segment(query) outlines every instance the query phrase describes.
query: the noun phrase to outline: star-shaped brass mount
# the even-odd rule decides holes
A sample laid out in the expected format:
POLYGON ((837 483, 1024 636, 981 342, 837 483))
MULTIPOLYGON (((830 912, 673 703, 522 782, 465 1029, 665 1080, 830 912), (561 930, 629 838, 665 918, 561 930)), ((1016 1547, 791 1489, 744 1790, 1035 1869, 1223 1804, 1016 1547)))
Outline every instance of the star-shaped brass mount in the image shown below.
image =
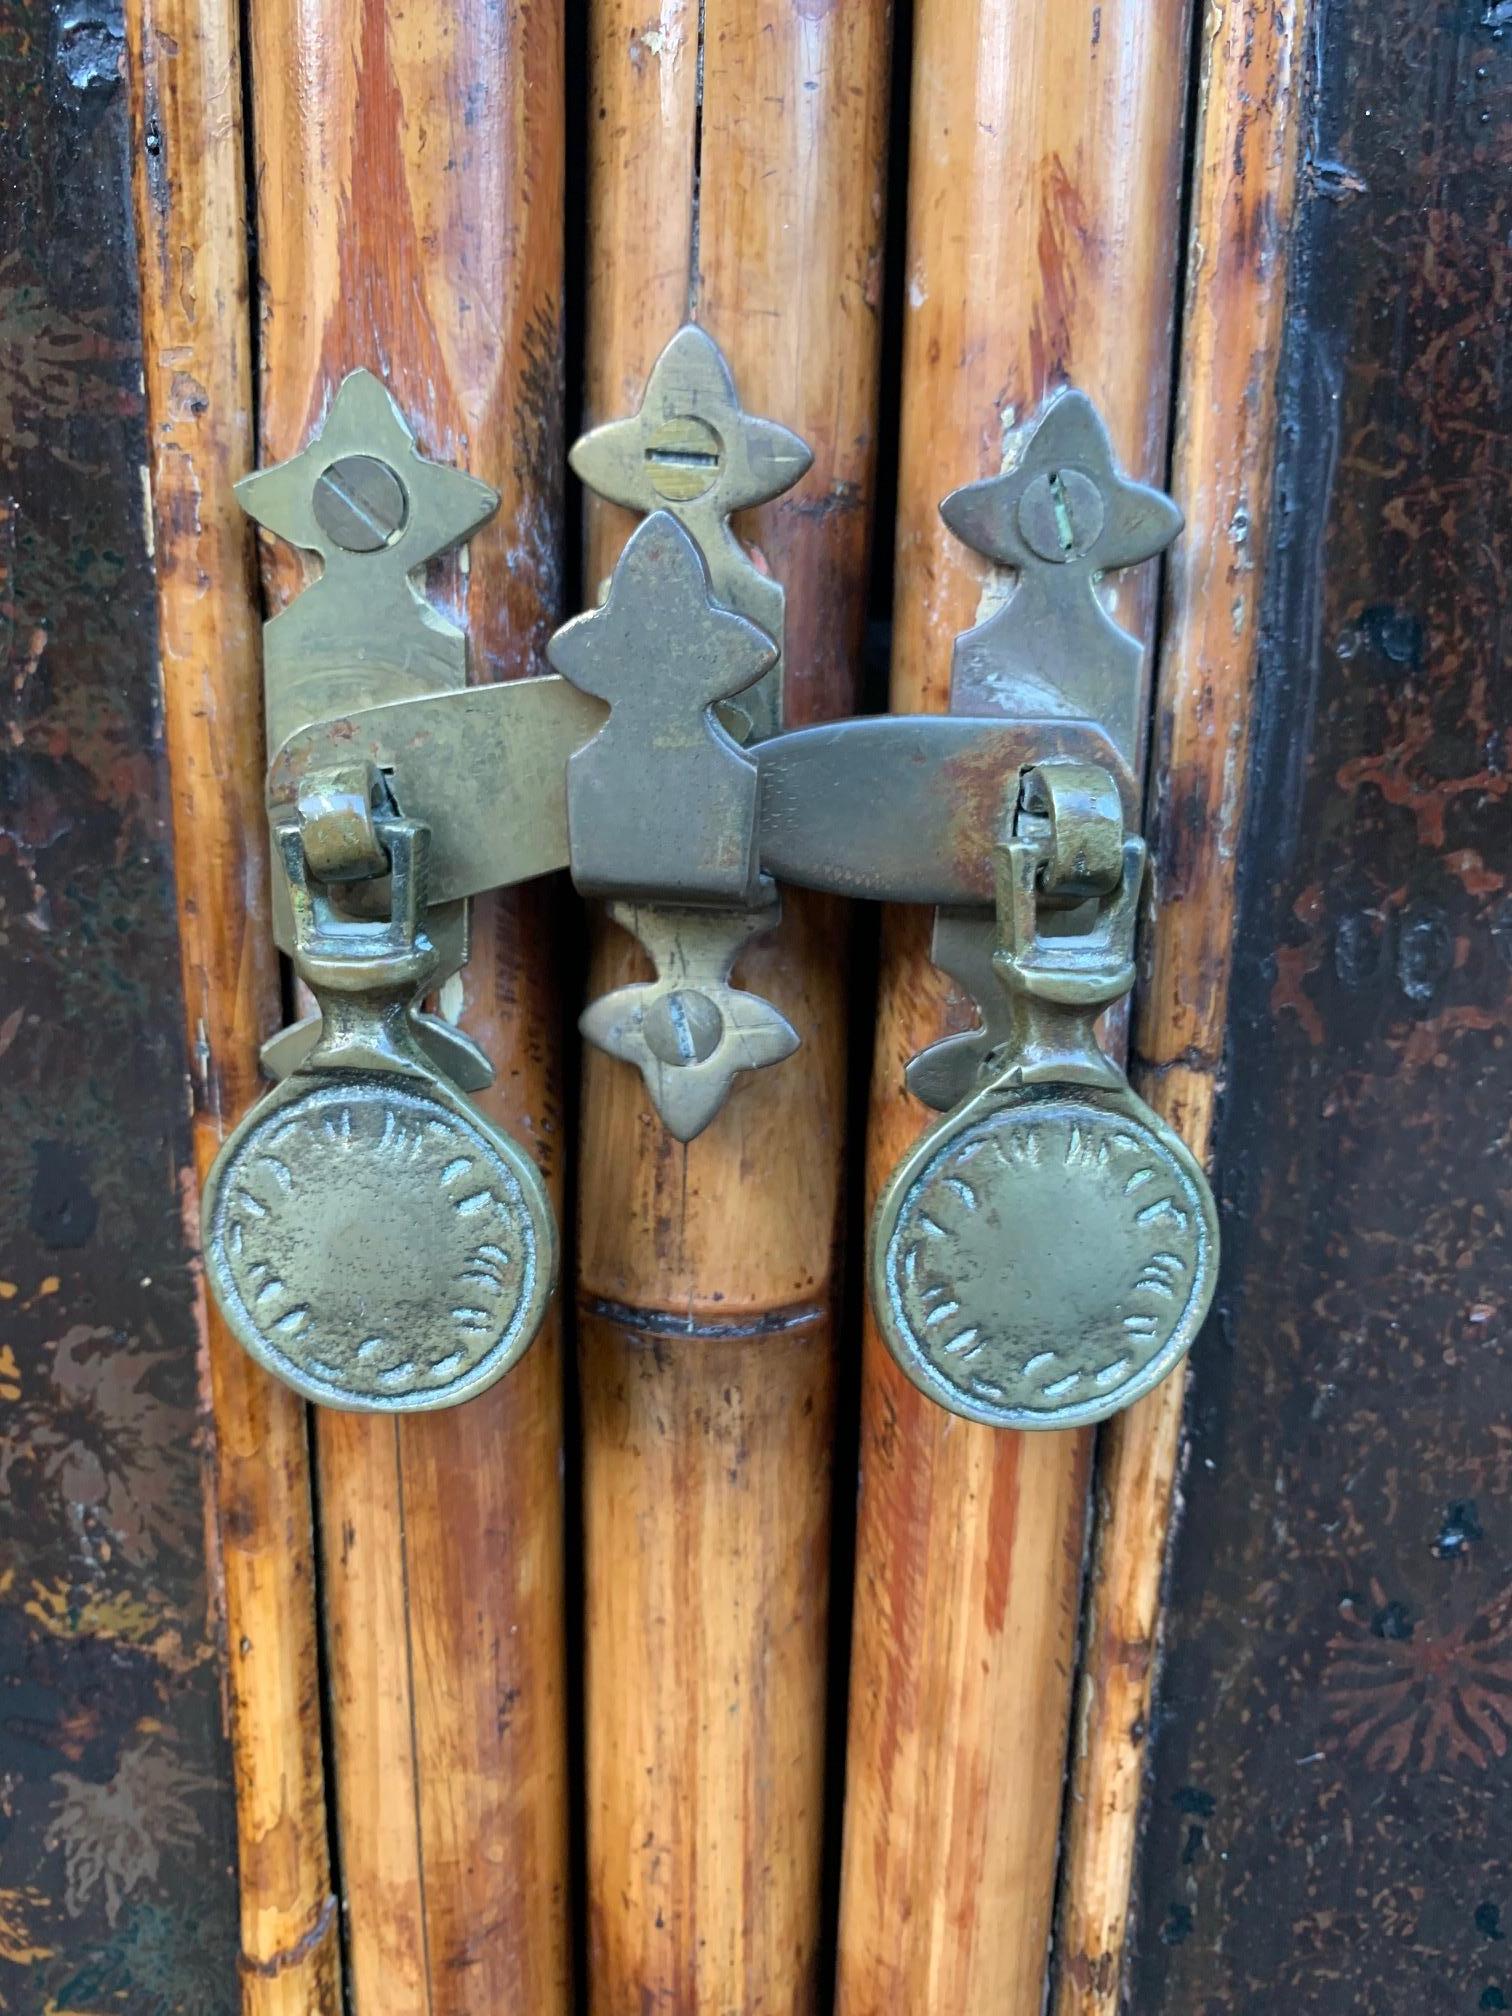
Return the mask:
POLYGON ((320 430, 295 457, 245 476, 235 487, 240 505, 265 529, 322 559, 322 575, 265 629, 265 671, 270 748, 307 723, 391 700, 457 689, 467 680, 464 634, 425 599, 411 577, 426 563, 469 537, 499 507, 499 493, 470 474, 424 458, 388 390, 371 372, 358 368, 343 379, 320 430))
MULTIPOLYGON (((273 534, 319 556, 323 572, 264 627, 264 697, 270 755, 301 728, 385 703, 457 691, 468 683, 465 633, 426 600, 412 577, 430 561, 465 539, 494 514, 499 493, 469 474, 425 458, 390 393, 373 373, 359 368, 343 378, 320 429, 296 456, 241 478, 235 493, 247 514, 273 534)), ((447 1025, 425 1016, 421 1032, 447 1072, 471 1088, 487 1083, 491 1074, 481 1054, 447 1025)), ((467 958, 466 905, 453 903, 431 909, 427 922, 444 979, 467 958)), ((264 1047, 264 1068, 280 1079, 296 1068, 319 1034, 319 1017, 306 1017, 274 1035, 264 1047)), ((273 890, 275 937, 286 951, 292 944, 288 889, 276 854, 273 890)))
POLYGON ((714 703, 742 691, 773 664, 776 646, 760 627, 715 602, 702 551, 674 517, 657 511, 636 529, 616 565, 604 604, 562 626, 548 645, 549 662, 578 689, 610 703, 611 715, 598 734, 568 760, 568 820, 574 879, 586 894, 635 894, 643 899, 748 905, 756 895, 755 842, 757 768, 713 716, 714 703), (633 886, 623 879, 633 861, 633 886))
POLYGON ((730 984, 731 967, 748 940, 775 927, 781 910, 775 899, 764 909, 743 912, 613 904, 609 916, 641 942, 657 968, 656 980, 618 988, 589 1005, 578 1021, 581 1033, 598 1048, 639 1068, 649 1097, 670 1134, 688 1143, 706 1128, 726 1103, 736 1074, 780 1062, 799 1047, 799 1036, 778 1009, 761 996, 730 984))
POLYGON ((1137 743, 1142 647, 1108 613, 1097 587, 1104 574, 1150 559, 1164 549, 1182 528, 1182 514, 1170 498, 1151 486, 1131 480, 1117 467, 1105 426, 1090 398, 1076 390, 1056 393, 1023 434, 998 475, 960 487, 939 506, 946 524, 969 547, 1019 576, 1004 606, 957 640, 953 660, 951 710, 966 713, 1005 711, 1069 714, 1098 719, 1130 757, 1137 743))
MULTIPOLYGON (((1153 558, 1173 540, 1184 522, 1178 506, 1161 491, 1128 478, 1117 465, 1103 420, 1087 395, 1070 389, 1055 394, 1019 435, 998 475, 963 486, 947 496, 939 509, 948 526, 965 544, 1019 577, 1002 606, 956 639, 952 661, 951 712, 1089 718, 1101 723, 1128 763, 1135 761, 1140 727, 1142 644, 1110 616, 1097 586, 1105 574, 1153 558)), ((970 1093, 1006 1036, 1008 1004, 994 977, 994 929, 978 915, 942 912, 937 915, 931 959, 971 996, 982 1020, 976 1028, 929 1045, 908 1066, 907 1083, 916 1097, 943 1111, 970 1093)))
POLYGON ((730 526, 731 514, 772 501, 799 481, 811 465, 812 453, 798 436, 780 423, 746 413, 740 402, 731 369, 718 344, 699 326, 687 323, 672 337, 653 368, 637 413, 596 427, 579 439, 570 453, 571 466, 586 486, 601 496, 632 511, 673 513, 706 555, 715 601, 755 622, 775 640, 779 657, 765 680, 723 715, 740 740, 763 739, 781 726, 781 655, 785 596, 781 585, 756 565, 730 526))
POLYGON ((656 981, 622 988, 588 1006, 579 1024, 587 1040, 640 1068, 651 1100, 671 1133, 687 1142, 719 1112, 736 1073, 777 1062, 797 1047, 798 1037, 774 1005, 729 983, 733 962, 749 939, 777 923, 778 906, 757 862, 758 767, 716 719, 715 704, 747 689, 772 663, 776 646, 760 627, 716 603, 702 551, 674 516, 658 510, 637 527, 619 559, 602 606, 565 624, 549 645, 550 661, 574 686, 610 703, 609 721, 568 762, 568 821, 574 881, 586 893, 617 898, 610 915, 641 942, 657 969, 656 981))

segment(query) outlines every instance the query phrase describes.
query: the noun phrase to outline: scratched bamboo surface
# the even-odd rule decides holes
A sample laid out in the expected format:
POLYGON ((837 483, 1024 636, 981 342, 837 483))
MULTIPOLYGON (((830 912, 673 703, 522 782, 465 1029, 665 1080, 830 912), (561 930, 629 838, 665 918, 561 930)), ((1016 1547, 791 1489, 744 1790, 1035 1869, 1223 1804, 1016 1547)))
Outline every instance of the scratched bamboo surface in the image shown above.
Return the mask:
MULTIPOLYGON (((192 1084, 195 1161, 201 1181, 224 1136, 259 1091, 257 1047, 279 1013, 276 955, 267 929, 258 604, 251 532, 230 487, 254 460, 239 28, 231 0, 130 0, 126 14, 160 649, 174 824, 182 975, 192 1084)), ((210 1367, 238 1839, 242 2004, 247 2016, 338 2016, 341 2004, 337 1917, 328 1850, 315 1626, 314 1555, 305 1407, 236 1346, 203 1298, 210 1367)))
MULTIPOLYGON (((1137 1005, 1131 1072, 1140 1092, 1202 1158, 1209 1154, 1223 1059, 1235 923, 1238 840, 1243 814, 1276 438, 1276 379, 1282 339, 1307 1, 1210 0, 1201 26, 1198 116, 1171 487, 1187 518, 1168 565, 1152 756, 1152 903, 1144 934, 1153 959, 1137 1005)), ((1105 1429, 1098 1456, 1097 1511, 1068 1812, 1054 2016, 1114 2016, 1119 2006, 1159 1623, 1161 1580, 1178 1456, 1185 1369, 1105 1429)))
MULTIPOLYGON (((686 1150, 660 1128, 634 1072, 591 1051, 585 1055, 579 1271, 584 1477, 589 2008, 599 2016, 652 2005, 674 2016, 817 2007, 831 1456, 835 1401, 833 1303, 843 1169, 843 920, 835 907, 790 893, 781 930, 743 959, 736 975, 777 1002, 803 1037, 795 1058, 742 1082, 713 1126, 686 1150)), ((591 16, 587 422, 632 411, 665 340, 691 315, 725 347, 746 408, 793 426, 816 451, 805 482, 742 526, 787 588, 787 718, 791 722, 841 714, 851 705, 862 625, 874 450, 888 11, 882 0, 829 10, 723 0, 663 6, 656 29, 622 0, 599 0, 591 16)), ((632 520, 601 506, 588 516, 588 579, 603 577, 632 520)), ((636 971, 628 939, 602 933, 592 963, 595 992, 636 971)))
MULTIPOLYGON (((343 372, 361 363, 383 374, 427 455, 465 466, 503 491, 501 511, 435 585, 439 603, 469 628, 475 677, 509 677, 543 669, 540 650, 558 614, 561 517, 562 27, 558 5, 479 0, 391 7, 381 0, 252 0, 251 35, 261 291, 261 456, 270 461, 302 446, 343 372)), ((397 1422, 319 1411, 317 1437, 333 1761, 351 1982, 357 2016, 487 2016, 502 2008, 564 2013, 569 2003, 565 1749, 560 1327, 554 1319, 509 1378, 466 1408, 397 1422)), ((537 1156, 560 1209, 562 1148, 548 913, 541 890, 476 904, 462 1019, 497 1064, 497 1083, 479 1102, 537 1156)), ((279 603, 299 585, 298 560, 270 548, 264 576, 279 603)))
MULTIPOLYGON (((953 540, 936 513, 947 490, 1000 468, 1005 427, 1028 416, 1049 388, 1071 380, 1100 403, 1123 466, 1145 480, 1163 478, 1188 31, 1186 0, 1106 0, 1100 8, 1026 7, 1014 0, 923 0, 916 11, 892 700, 900 710, 946 706, 952 641, 997 589, 984 562, 953 540)), ((842 2016, 929 2009, 964 2016, 1037 2016, 1044 2002, 1090 1465, 1086 1434, 1002 1434, 946 1415, 898 1373, 867 1321, 838 1992, 842 2016)), ((960 1011, 927 958, 929 918, 902 912, 887 920, 867 1172, 870 1195, 931 1117, 901 1090, 905 1061, 960 1011)), ((1118 620, 1148 639, 1156 584, 1148 567, 1117 583, 1118 620)))

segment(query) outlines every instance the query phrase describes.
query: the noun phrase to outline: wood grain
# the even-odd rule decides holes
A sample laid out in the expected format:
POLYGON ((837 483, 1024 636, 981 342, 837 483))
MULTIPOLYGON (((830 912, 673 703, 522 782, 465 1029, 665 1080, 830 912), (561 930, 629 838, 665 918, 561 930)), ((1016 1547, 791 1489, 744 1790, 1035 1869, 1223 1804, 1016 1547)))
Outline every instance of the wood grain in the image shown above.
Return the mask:
POLYGON ((1218 1319, 1192 1358, 1188 1461, 1162 1624, 1163 1657, 1141 1846, 1128 2008, 1239 2016, 1255 2010, 1388 2016, 1512 2007, 1507 1921, 1512 1854, 1505 1813, 1512 1642, 1512 1530, 1507 1523, 1512 1184, 1507 1151, 1512 1094, 1512 775, 1501 755, 1512 732, 1512 517, 1505 504, 1512 425, 1512 40, 1493 11, 1389 3, 1369 11, 1317 6, 1295 74, 1300 165, 1285 267, 1287 293, 1268 548, 1229 1004, 1231 1034, 1214 1152, 1226 1208, 1218 1319))
MULTIPOLYGON (((126 13, 165 732, 170 760, 182 975, 192 1082, 195 1163, 201 1181, 228 1130, 260 1091, 256 1048, 278 1015, 278 968, 267 919, 259 621, 251 530, 230 487, 254 461, 240 49, 236 9, 222 0, 131 0, 126 13)), ((314 1559, 305 1406, 240 1351, 201 1292, 211 1377, 238 1836, 242 2001, 247 2016, 336 2016, 341 2006, 337 1916, 330 1883, 315 1624, 314 1559)))
MULTIPOLYGON (((378 0, 342 0, 311 10, 292 0, 254 0, 251 44, 260 229, 262 456, 269 461, 302 445, 343 372, 363 363, 384 376, 428 456, 464 465, 502 490, 502 510, 435 582, 437 601, 469 629, 475 677, 508 677, 542 669, 541 648, 558 614, 561 521, 562 25, 558 6, 484 0, 390 8, 378 0)), ((318 1448, 342 1874, 357 2016, 476 2016, 505 2007, 564 2012, 569 2002, 559 1324, 553 1318, 521 1365, 487 1395, 453 1412, 395 1423, 320 1414, 318 1448)), ((535 890, 477 904, 462 1020, 497 1064, 497 1084, 479 1102, 538 1158, 560 1209, 562 1149, 547 892, 535 890)), ((298 586, 298 561, 270 552, 266 577, 277 600, 298 586)))
MULTIPOLYGON (((1197 137, 1171 486, 1187 521, 1168 563, 1152 764, 1149 973, 1138 994, 1131 1073, 1138 1090, 1204 1161, 1209 1157, 1225 1047, 1240 849, 1276 442, 1276 380, 1282 340, 1307 1, 1212 5, 1202 24, 1197 137)), ((1161 1581, 1179 1450, 1186 1367, 1145 1400, 1108 1424, 1098 1449, 1097 1508, 1068 1813, 1054 1999, 1055 2016, 1115 2016, 1119 2003, 1158 1638, 1161 1581)))
MULTIPOLYGON (((995 586, 984 562, 950 537, 936 511, 947 490, 1000 468, 1004 428, 1027 417, 1050 388, 1071 381, 1100 403, 1123 466, 1146 480, 1163 477, 1188 26, 1186 0, 1105 0, 1100 7, 1025 8, 1008 0, 922 0, 915 21, 893 691, 896 709, 941 709, 947 704, 952 642, 995 586)), ((966 1423, 932 1406, 895 1368, 867 1321, 838 2000, 842 2016, 931 2008, 963 2016, 1037 2016, 1042 2007, 1059 1832, 1089 1466, 1087 1435, 1009 1435, 966 1423)), ((870 1197, 931 1117, 902 1091, 906 1060, 961 1012, 927 959, 928 917, 897 914, 886 927, 868 1163, 870 1197)), ((1118 583, 1118 620, 1147 638, 1155 602, 1151 568, 1118 583)))
MULTIPOLYGON (((803 1037, 794 1059, 740 1083, 723 1115, 686 1150, 661 1129, 633 1072, 592 1051, 585 1058, 579 1273, 587 1590, 587 1753, 590 2009, 601 2016, 650 2005, 681 2016, 736 2009, 817 2009, 834 1344, 831 1322, 843 1176, 843 918, 834 906, 790 895, 782 928, 744 958, 736 976, 775 1000, 803 1037)), ((851 705, 862 625, 874 448, 888 9, 878 0, 843 8, 664 4, 655 22, 612 0, 592 10, 587 420, 633 411, 657 353, 686 317, 703 322, 729 355, 745 407, 793 426, 816 450, 805 482, 743 525, 787 590, 788 719, 825 718, 851 705)), ((629 526, 627 514, 594 507, 588 519, 589 580, 602 578, 629 526)), ((595 993, 638 970, 628 939, 601 932, 592 967, 595 993)))

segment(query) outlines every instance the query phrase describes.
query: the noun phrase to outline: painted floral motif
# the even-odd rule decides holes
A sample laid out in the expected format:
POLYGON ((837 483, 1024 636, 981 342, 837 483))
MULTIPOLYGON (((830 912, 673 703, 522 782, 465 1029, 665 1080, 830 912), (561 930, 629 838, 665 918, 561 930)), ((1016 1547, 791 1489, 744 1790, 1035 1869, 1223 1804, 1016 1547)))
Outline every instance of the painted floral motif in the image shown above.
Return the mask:
POLYGON ((1402 1605, 1389 1603, 1376 1585, 1369 1607, 1349 1600, 1343 1607, 1344 1629, 1329 1642, 1326 1681, 1332 1701, 1332 1721, 1342 1732, 1345 1752, 1358 1753, 1371 1771, 1436 1770, 1462 1763, 1483 1769, 1505 1757, 1512 1742, 1512 1589, 1463 1622, 1439 1625, 1415 1622, 1402 1605))
POLYGON ((190 1153, 150 559, 145 544, 142 473, 146 458, 120 7, 60 9, 41 0, 8 0, 0 10, 0 103, 5 106, 0 242, 0 673, 6 697, 5 763, 0 764, 0 1055, 7 1123, 0 1131, 0 2016, 228 2016, 238 2001, 233 1799, 222 1712, 201 1438, 200 1342, 179 1187, 190 1153))
POLYGON ((79 1553, 86 1559, 119 1547, 131 1564, 146 1563, 160 1545, 180 1549, 192 1543, 193 1498, 185 1489, 180 1423, 151 1390, 150 1374, 165 1358, 100 1326, 74 1325, 56 1341, 45 1382, 35 1381, 0 1435, 0 1494, 10 1489, 17 1466, 33 1467, 57 1492, 57 1508, 74 1533, 79 1553))
POLYGON ((120 364, 131 355, 130 347, 110 335, 111 311, 98 309, 79 314, 64 310, 16 253, 0 258, 0 323, 7 335, 7 368, 0 376, 0 467, 33 450, 64 454, 62 433, 43 424, 73 416, 81 408, 109 413, 121 410, 120 364))
POLYGON ((45 1911, 47 1900, 45 1893, 33 1885, 14 1889, 0 1889, 0 1960, 18 1967, 27 1967, 50 1957, 52 1948, 38 1942, 28 1928, 45 1911))
POLYGON ((193 1849, 203 1832, 191 1802, 193 1794, 206 1788, 206 1780, 185 1768, 158 1742, 150 1739, 120 1755, 114 1776, 106 1783, 91 1783, 69 1772, 55 1775, 63 1797, 47 1843, 62 1850, 66 1873, 65 1903, 70 1917, 83 1914, 97 1889, 102 1892, 107 1923, 117 1924, 123 1902, 140 1887, 156 1885, 165 1851, 193 1849))

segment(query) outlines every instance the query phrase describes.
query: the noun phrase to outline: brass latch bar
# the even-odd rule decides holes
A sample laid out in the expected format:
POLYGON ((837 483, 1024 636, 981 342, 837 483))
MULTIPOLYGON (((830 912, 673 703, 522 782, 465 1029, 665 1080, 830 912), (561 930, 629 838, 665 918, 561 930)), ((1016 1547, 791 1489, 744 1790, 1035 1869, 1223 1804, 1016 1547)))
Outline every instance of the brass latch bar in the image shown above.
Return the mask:
POLYGON ((466 1040, 421 1007, 422 992, 463 958, 466 899, 562 867, 646 946, 656 972, 587 1006, 586 1037, 638 1069, 668 1132, 687 1142, 709 1125, 747 1071, 779 1064, 799 1043, 783 1014, 734 978, 741 951, 776 920, 781 883, 938 908, 934 957, 977 1001, 980 1026, 927 1048, 908 1067, 909 1088, 941 1113, 887 1183, 872 1230, 870 1284, 882 1331, 907 1374, 942 1403, 975 1419, 1020 1427, 1077 1426, 1131 1403, 1188 1347, 1212 1293, 1218 1227, 1203 1173, 1097 1043, 1096 1019, 1129 990, 1144 857, 1135 780, 1139 646, 1107 613, 1102 574, 1156 555, 1180 526, 1171 500, 1121 474, 1091 402, 1065 391, 1020 433, 1000 476, 952 493, 941 508, 958 535, 1005 570, 1004 594, 954 646, 951 713, 781 729, 782 591, 730 531, 730 512, 780 492, 807 466, 807 449, 777 423, 745 414, 718 347, 687 328, 663 352, 638 413, 585 436, 572 457, 585 482, 643 512, 595 606, 557 631, 540 677, 467 690, 461 636, 428 613, 413 570, 486 508, 485 487, 423 462, 382 388, 362 373, 347 381, 317 443, 245 487, 263 521, 325 554, 329 575, 270 626, 270 813, 284 886, 284 938, 321 1011, 273 1046, 289 1076, 229 1142, 207 1196, 211 1280, 243 1342, 313 1396, 358 1408, 449 1405, 506 1369, 544 1306, 556 1250, 548 1203, 528 1157, 471 1113, 463 1089, 477 1077, 466 1040), (361 1263, 355 1304, 334 1272, 361 1263), (419 1251, 392 1213, 425 1230, 419 1251), (1074 1265, 1044 1264, 1071 1239, 1074 1265))

